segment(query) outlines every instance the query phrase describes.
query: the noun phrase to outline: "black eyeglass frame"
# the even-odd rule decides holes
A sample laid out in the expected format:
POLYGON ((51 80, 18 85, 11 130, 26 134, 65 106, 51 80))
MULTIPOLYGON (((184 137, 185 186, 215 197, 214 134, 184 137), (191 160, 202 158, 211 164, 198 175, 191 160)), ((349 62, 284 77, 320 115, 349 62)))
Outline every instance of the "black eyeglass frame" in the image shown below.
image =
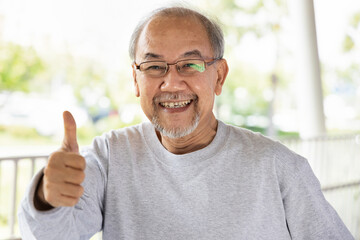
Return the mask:
POLYGON ((215 58, 210 61, 206 61, 203 59, 187 59, 179 60, 173 63, 168 63, 164 61, 149 61, 141 62, 140 64, 136 64, 135 60, 133 63, 133 64, 135 67, 135 69, 141 71, 139 72, 143 72, 140 68, 141 65, 145 63, 157 62, 161 62, 166 63, 166 71, 161 75, 158 76, 161 77, 165 76, 168 72, 171 65, 176 65, 176 67, 177 71, 181 74, 185 74, 179 71, 181 70, 177 67, 177 63, 185 61, 195 60, 199 60, 204 62, 205 69, 206 71, 206 66, 210 66, 216 62, 217 61, 223 59, 221 58, 215 58))

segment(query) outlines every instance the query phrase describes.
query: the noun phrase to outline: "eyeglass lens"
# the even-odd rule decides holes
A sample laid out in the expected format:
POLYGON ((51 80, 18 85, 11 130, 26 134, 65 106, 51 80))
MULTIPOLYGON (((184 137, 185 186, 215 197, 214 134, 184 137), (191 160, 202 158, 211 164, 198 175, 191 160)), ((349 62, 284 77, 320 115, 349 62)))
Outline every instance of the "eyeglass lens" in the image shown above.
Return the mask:
POLYGON ((141 71, 145 74, 153 76, 161 76, 166 74, 170 65, 176 65, 176 67, 179 73, 186 74, 193 74, 199 72, 204 72, 205 70, 205 62, 202 60, 196 60, 189 59, 191 60, 186 60, 178 61, 177 63, 173 64, 168 64, 165 62, 159 61, 145 62, 140 64, 140 71, 141 71))

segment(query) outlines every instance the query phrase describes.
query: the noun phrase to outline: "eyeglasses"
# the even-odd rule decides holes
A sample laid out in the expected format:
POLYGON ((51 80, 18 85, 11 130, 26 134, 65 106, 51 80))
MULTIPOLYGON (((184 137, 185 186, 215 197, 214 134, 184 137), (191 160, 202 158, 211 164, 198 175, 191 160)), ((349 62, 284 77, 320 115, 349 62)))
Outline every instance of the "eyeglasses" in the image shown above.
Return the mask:
POLYGON ((179 73, 183 75, 191 75, 200 72, 204 72, 206 68, 206 66, 210 66, 218 60, 220 60, 220 58, 216 58, 211 61, 207 62, 201 59, 190 59, 180 60, 174 63, 169 63, 162 61, 151 61, 143 62, 138 65, 134 62, 134 65, 136 69, 141 71, 143 73, 148 76, 155 77, 161 77, 166 75, 166 74, 169 70, 169 66, 172 65, 176 65, 176 68, 179 73))

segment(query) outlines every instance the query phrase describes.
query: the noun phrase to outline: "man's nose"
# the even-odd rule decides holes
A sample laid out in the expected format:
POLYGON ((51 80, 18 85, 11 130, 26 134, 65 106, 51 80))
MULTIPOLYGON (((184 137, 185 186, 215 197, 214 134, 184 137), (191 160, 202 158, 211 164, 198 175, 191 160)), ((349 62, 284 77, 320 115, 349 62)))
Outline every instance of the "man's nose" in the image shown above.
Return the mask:
POLYGON ((185 81, 184 80, 184 76, 181 76, 177 69, 176 65, 169 65, 169 68, 167 73, 163 78, 163 82, 161 86, 161 90, 163 91, 174 92, 178 91, 185 90, 187 86, 185 81))

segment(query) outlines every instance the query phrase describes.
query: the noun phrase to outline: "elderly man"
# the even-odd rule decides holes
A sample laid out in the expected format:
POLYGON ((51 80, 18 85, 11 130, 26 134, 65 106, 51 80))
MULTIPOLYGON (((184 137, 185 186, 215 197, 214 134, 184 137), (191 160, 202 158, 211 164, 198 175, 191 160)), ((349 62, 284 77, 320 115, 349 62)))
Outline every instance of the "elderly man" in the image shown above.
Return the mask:
POLYGON ((135 28, 130 47, 130 54, 133 59, 133 73, 135 93, 140 99, 142 109, 151 122, 110 132, 94 139, 93 144, 79 153, 75 121, 69 112, 64 112, 65 137, 61 149, 51 154, 46 168, 35 176, 19 212, 20 226, 24 239, 88 239, 97 232, 103 231, 103 239, 276 239, 353 239, 333 208, 324 199, 319 183, 305 159, 292 152, 282 145, 262 136, 243 129, 227 125, 216 119, 212 111, 215 96, 220 94, 228 72, 227 61, 223 59, 224 45, 222 32, 218 25, 198 12, 185 8, 173 7, 155 11, 135 28))

